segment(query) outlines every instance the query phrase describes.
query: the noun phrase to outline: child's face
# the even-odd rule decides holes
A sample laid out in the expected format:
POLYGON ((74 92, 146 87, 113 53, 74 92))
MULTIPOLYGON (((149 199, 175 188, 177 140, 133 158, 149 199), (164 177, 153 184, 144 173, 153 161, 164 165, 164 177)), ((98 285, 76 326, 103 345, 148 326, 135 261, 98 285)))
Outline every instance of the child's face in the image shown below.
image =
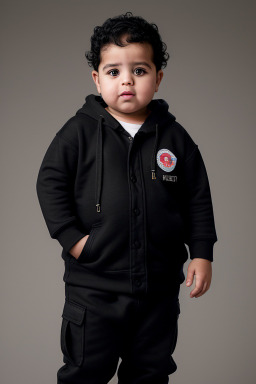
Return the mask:
POLYGON ((131 43, 124 47, 120 47, 114 44, 103 47, 101 51, 101 61, 97 71, 92 71, 92 76, 98 91, 108 106, 107 110, 117 119, 128 122, 137 123, 143 123, 149 113, 147 106, 157 91, 163 76, 163 71, 159 70, 156 74, 156 67, 152 60, 153 54, 153 47, 148 43, 131 43), (133 96, 124 96, 120 95, 125 91, 132 92, 133 96))

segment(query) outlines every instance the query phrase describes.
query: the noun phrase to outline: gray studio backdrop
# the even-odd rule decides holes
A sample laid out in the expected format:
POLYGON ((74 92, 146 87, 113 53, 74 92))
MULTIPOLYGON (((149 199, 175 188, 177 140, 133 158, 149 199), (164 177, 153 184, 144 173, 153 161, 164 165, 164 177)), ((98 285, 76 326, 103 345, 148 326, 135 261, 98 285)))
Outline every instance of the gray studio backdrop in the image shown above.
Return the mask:
MULTIPOLYGON (((203 0, 151 1, 98 1, 93 3, 85 1, 0 1, 1 59, 1 246, 0 293, 1 297, 0 336, 0 368, 2 384, 51 384, 56 382, 56 373, 62 364, 62 356, 59 343, 62 310, 64 301, 63 263, 60 245, 49 236, 36 195, 36 180, 40 164, 47 148, 56 133, 63 125, 82 105, 87 94, 96 92, 84 54, 89 47, 89 39, 95 25, 100 25, 106 18, 130 11, 158 24, 163 40, 167 44, 170 59, 164 73, 164 78, 156 97, 168 100, 171 111, 188 131, 199 146, 205 161, 211 186, 218 240, 214 248, 213 276, 210 290, 198 299, 190 299, 189 293, 192 289, 182 285, 180 298, 181 306, 178 341, 174 356, 178 369, 170 378, 171 384, 217 384, 251 384, 256 382, 255 363, 255 280, 256 258, 254 247, 255 235, 255 43, 255 1, 207 1, 203 0)), ((115 376, 110 383, 117 383, 115 376)))

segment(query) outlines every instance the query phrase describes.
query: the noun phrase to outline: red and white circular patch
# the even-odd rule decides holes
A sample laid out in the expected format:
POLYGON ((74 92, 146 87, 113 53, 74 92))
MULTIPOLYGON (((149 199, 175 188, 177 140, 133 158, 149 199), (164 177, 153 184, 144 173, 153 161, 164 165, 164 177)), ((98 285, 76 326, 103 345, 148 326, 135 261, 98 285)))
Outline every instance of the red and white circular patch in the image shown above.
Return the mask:
POLYGON ((160 149, 157 153, 157 163, 160 168, 167 172, 169 172, 173 171, 175 167, 177 162, 177 158, 176 157, 170 150, 166 149, 160 149))

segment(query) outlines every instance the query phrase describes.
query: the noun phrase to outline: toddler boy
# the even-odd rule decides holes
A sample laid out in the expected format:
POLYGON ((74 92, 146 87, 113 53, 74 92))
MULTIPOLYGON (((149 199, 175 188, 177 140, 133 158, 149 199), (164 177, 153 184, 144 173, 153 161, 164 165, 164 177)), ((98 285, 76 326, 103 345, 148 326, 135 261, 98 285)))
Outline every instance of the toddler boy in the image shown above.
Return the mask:
POLYGON ((176 347, 180 309, 179 296, 180 286, 184 281, 183 265, 189 257, 185 244, 189 247, 191 261, 188 267, 187 283, 190 287, 196 274, 196 285, 189 296, 198 298, 210 288, 213 256, 213 245, 217 241, 209 183, 205 167, 197 145, 169 111, 167 102, 162 99, 152 99, 163 78, 163 70, 169 57, 155 24, 150 24, 142 18, 127 14, 107 19, 103 25, 95 27, 91 42, 91 51, 85 52, 88 63, 93 67, 92 76, 100 95, 87 95, 85 104, 64 125, 56 134, 46 152, 39 171, 37 182, 37 192, 41 208, 51 237, 58 240, 62 247, 62 257, 65 263, 65 300, 60 339, 64 365, 58 370, 57 377, 58 383, 81 384, 107 384, 115 374, 120 356, 121 360, 117 373, 119 384, 167 384, 169 375, 176 371, 177 367, 172 355, 176 347))

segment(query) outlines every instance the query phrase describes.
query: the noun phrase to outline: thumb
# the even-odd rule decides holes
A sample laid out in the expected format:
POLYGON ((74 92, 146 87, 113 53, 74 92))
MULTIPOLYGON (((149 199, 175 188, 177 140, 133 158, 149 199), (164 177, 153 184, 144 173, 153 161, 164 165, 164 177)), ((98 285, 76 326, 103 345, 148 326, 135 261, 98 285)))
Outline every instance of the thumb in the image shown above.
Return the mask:
POLYGON ((192 285, 193 284, 194 274, 194 270, 190 268, 189 270, 188 268, 188 271, 186 281, 186 286, 188 286, 188 287, 192 285))

